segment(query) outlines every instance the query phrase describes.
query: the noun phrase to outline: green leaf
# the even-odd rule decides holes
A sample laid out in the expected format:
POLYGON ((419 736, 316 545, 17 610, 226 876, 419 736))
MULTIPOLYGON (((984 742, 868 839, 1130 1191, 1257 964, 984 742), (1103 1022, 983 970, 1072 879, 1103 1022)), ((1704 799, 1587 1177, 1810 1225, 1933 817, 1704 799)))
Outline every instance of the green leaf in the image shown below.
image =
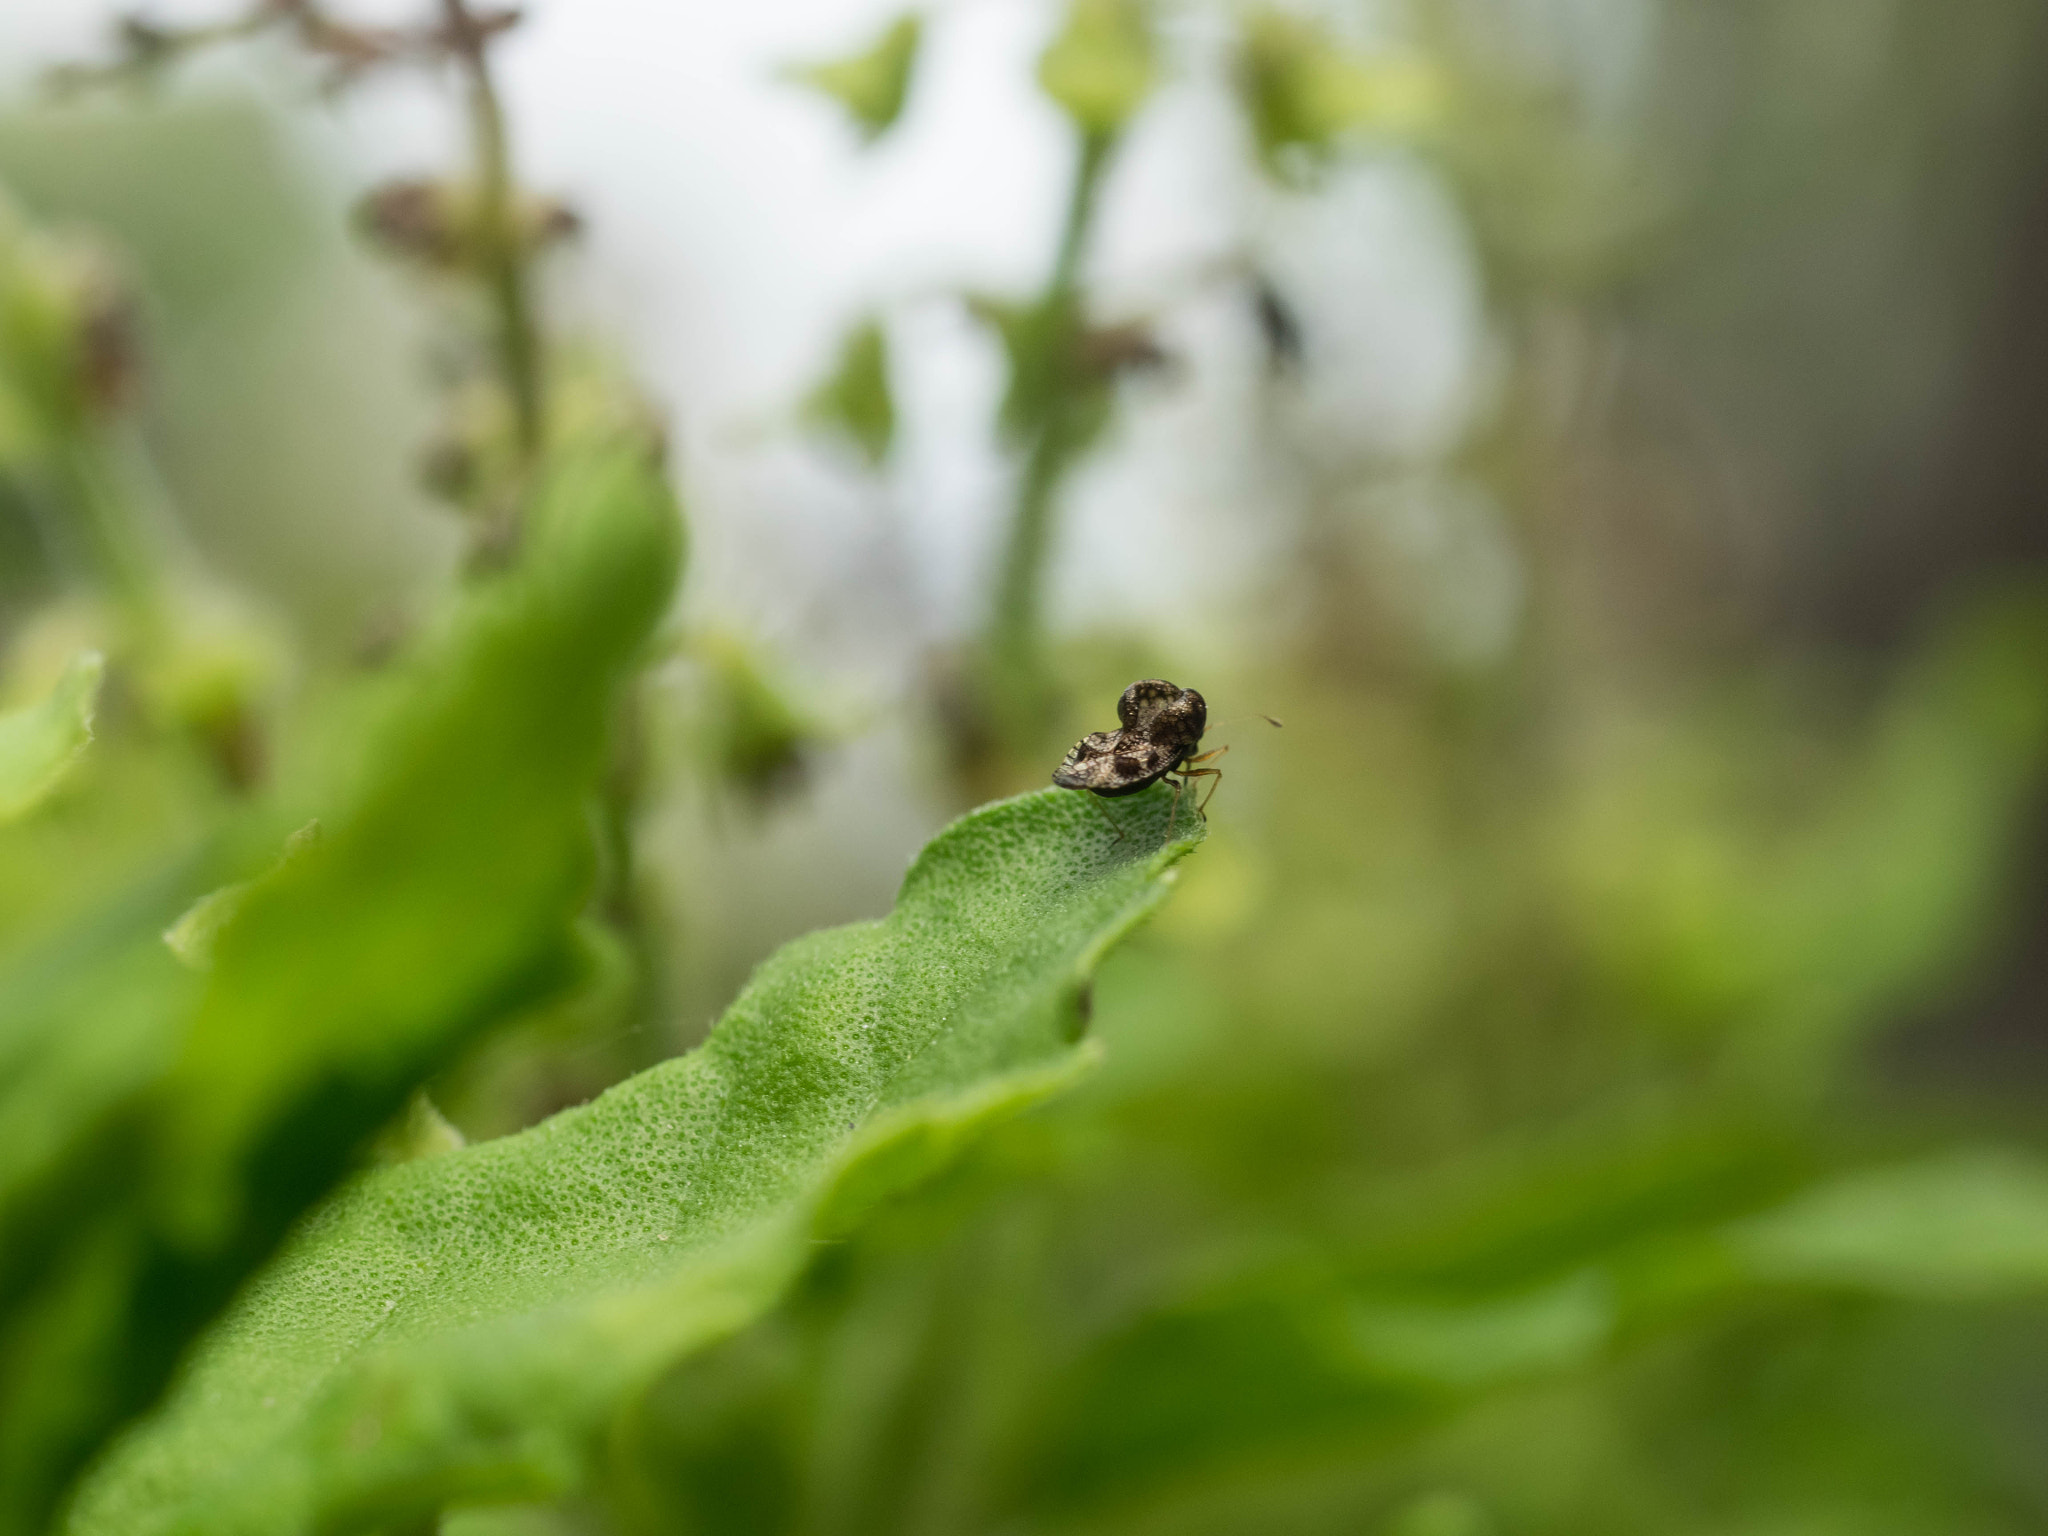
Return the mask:
POLYGON ((1727 1240, 1751 1273, 1768 1281, 1930 1300, 1965 1300, 2048 1293, 2048 1165, 2035 1156, 1985 1149, 1950 1152, 1917 1163, 1851 1174, 1809 1190, 1781 1207, 1730 1229, 1727 1240))
POLYGON ((83 1533, 344 1531, 417 1521, 448 1504, 557 1496, 583 1480, 636 1397, 679 1358, 741 1327, 772 1304, 824 1239, 944 1163, 980 1127, 1058 1090, 1093 1058, 1077 1038, 1089 976, 1105 951, 1165 897, 1176 861, 1201 839, 1198 823, 1167 836, 1172 797, 1157 788, 1126 804, 1121 840, 1081 796, 1051 789, 981 809, 940 834, 913 865, 890 917, 798 939, 764 965, 703 1046, 519 1135, 368 1175, 317 1216, 203 1346, 167 1408, 88 1486, 74 1528, 83 1533))
POLYGON ((1260 9, 1246 19, 1235 64, 1236 82, 1263 166, 1282 179, 1299 180, 1303 161, 1311 165, 1329 156, 1340 134, 1361 129, 1411 135, 1432 123, 1442 112, 1443 84, 1435 70, 1413 58, 1366 59, 1346 49, 1322 25, 1309 18, 1276 9, 1260 9))
POLYGON ((98 652, 86 651, 75 655, 48 695, 40 702, 0 715, 0 824, 16 818, 35 808, 54 789, 91 740, 93 715, 104 671, 104 661, 98 652))
POLYGON ((679 526, 668 488, 639 440, 608 438, 563 450, 537 494, 520 563, 477 584, 400 683, 394 710, 370 736, 355 786, 321 807, 323 832, 182 934, 205 971, 181 963, 161 936, 196 895, 234 872, 220 852, 175 866, 120 907, 0 973, 0 1346, 0 1532, 35 1531, 64 1483, 114 1425, 149 1404, 183 1348, 424 1078, 499 1018, 575 982, 580 951, 571 936, 593 863, 587 806, 606 766, 612 705, 667 605, 677 563, 679 526))
POLYGON ((810 85, 839 101, 853 118, 865 141, 873 141, 895 124, 906 102, 922 36, 922 18, 912 11, 897 18, 869 49, 844 59, 791 68, 788 77, 810 85))
POLYGON ((1752 723, 1727 715, 1706 728, 1662 732, 1651 755, 1618 754, 1612 769, 1589 781, 1584 814, 1560 831, 1564 867, 1586 909, 1576 915, 1594 967, 1632 1013, 1672 1029, 1725 1032, 1749 1080, 1775 1094, 1808 1092, 1848 1044, 1928 1004, 1975 964, 2010 903, 2015 819, 2037 791, 2048 751, 2048 596, 2028 585, 1951 612, 1874 717, 1866 742, 1821 774, 1792 750, 1814 746, 1781 716, 1752 723))
POLYGON ((815 422, 845 434, 859 449, 870 467, 878 470, 887 459, 895 437, 896 415, 889 377, 889 351, 886 333, 879 321, 870 317, 852 329, 844 340, 832 375, 818 387, 806 404, 806 414, 815 422))
POLYGON ((1115 135, 1137 111, 1156 83, 1157 61, 1148 8, 1141 0, 1071 0, 1064 27, 1041 57, 1038 72, 1040 85, 1087 136, 1104 138, 1115 135))

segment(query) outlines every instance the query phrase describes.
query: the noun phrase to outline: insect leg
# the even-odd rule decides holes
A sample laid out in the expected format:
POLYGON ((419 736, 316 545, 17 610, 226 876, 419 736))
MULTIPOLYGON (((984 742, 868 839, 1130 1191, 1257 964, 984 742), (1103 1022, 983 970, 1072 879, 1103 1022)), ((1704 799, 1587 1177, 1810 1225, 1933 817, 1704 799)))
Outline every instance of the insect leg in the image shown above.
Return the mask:
POLYGON ((1183 762, 1183 767, 1204 763, 1221 756, 1230 750, 1229 743, 1212 750, 1187 759, 1183 762))
POLYGON ((1126 841, 1126 834, 1100 797, 1084 791, 1088 800, 1092 802, 1116 835, 1117 842, 1126 841))
POLYGON ((1223 770, 1210 768, 1183 769, 1183 782, 1190 782, 1196 778, 1210 778, 1215 781, 1208 786, 1196 808, 1198 815, 1205 815, 1206 806, 1220 783, 1223 770))
POLYGON ((1177 776, 1173 781, 1173 796, 1166 835, 1170 840, 1177 820, 1178 807, 1185 785, 1185 779, 1177 776))

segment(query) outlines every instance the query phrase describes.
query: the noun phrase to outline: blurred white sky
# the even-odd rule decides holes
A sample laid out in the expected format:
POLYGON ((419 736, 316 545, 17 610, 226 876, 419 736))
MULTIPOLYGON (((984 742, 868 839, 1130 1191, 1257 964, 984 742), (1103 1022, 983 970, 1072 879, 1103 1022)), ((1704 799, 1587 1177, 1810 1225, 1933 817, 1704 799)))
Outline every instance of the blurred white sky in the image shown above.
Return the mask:
MULTIPOLYGON (((971 622, 1003 512, 1008 472, 988 432, 1001 382, 994 350, 943 296, 964 286, 1021 294, 1043 278, 1073 150, 1069 129, 1032 86, 1033 58, 1058 10, 1051 0, 946 0, 935 8, 907 117, 878 147, 864 151, 832 105, 777 79, 778 65, 863 47, 900 7, 897 0, 791 0, 749 5, 643 0, 531 0, 528 23, 503 49, 505 84, 526 179, 572 198, 590 222, 577 288, 677 416, 696 535, 692 582, 697 616, 764 624, 797 650, 854 655, 866 637, 916 644, 971 622), (902 443, 892 480, 875 484, 791 430, 791 409, 829 362, 842 327, 878 302, 892 317, 902 443)), ((1428 176, 1393 159, 1356 169, 1314 199, 1275 194, 1252 175, 1200 21, 1180 24, 1176 49, 1192 67, 1155 99, 1116 167, 1094 262, 1105 304, 1124 315, 1152 313, 1186 365, 1175 383, 1144 386, 1068 498, 1055 607, 1070 617, 1110 603, 1196 643, 1219 611, 1255 598, 1245 579, 1277 537, 1286 495, 1260 451, 1259 361, 1239 290, 1197 276, 1247 249, 1272 270, 1303 313, 1314 362, 1305 396, 1286 407, 1297 433, 1361 456, 1423 457, 1455 436, 1483 382, 1485 341, 1472 267, 1456 219, 1428 176)), ((353 179, 449 165, 455 116, 437 92, 413 82, 368 88, 327 114, 316 136, 353 179)), ((51 60, 94 56, 121 7, 102 0, 8 0, 0 6, 0 84, 15 86, 51 60)), ((161 0, 145 13, 166 22, 227 14, 219 0, 161 0)), ((427 0, 363 0, 344 15, 402 15, 427 0)))

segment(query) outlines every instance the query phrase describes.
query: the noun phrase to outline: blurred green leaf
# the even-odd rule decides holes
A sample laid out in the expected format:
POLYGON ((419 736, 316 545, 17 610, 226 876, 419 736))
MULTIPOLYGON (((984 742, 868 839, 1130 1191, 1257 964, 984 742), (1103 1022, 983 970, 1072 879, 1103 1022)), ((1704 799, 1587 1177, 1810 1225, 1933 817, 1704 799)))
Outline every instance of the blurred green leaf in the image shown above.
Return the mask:
POLYGON ((895 124, 906 102, 922 36, 923 19, 913 11, 897 18, 867 50, 843 59, 795 67, 788 71, 789 77, 812 86, 839 101, 853 119, 865 140, 872 142, 895 124))
POLYGON ((98 652, 83 652, 74 657, 44 700, 0 715, 0 823, 31 811, 53 790, 90 741, 93 715, 104 671, 104 661, 98 652))
POLYGON ((974 295, 969 302, 970 313, 994 330, 1004 346, 1009 378, 998 421, 1013 445, 1028 446, 1053 423, 1059 423, 1062 459, 1077 458, 1093 444, 1109 423, 1113 399, 1114 372, 1088 370, 1080 354, 1086 331, 1077 294, 1057 288, 1039 302, 1015 303, 984 295, 974 295))
POLYGON ((75 1528, 83 1532, 314 1532, 417 1521, 451 1501, 546 1497, 576 1486, 623 1409, 671 1363, 759 1315, 809 1259, 812 1233, 828 1237, 943 1164, 978 1127, 1060 1088, 1093 1057, 1074 1042, 1089 976, 1103 953, 1165 897, 1175 863, 1201 839, 1198 824, 1166 837, 1171 797, 1157 788, 1127 806, 1122 842, 1077 794, 1048 790, 980 810, 939 835, 916 862, 888 919, 815 934, 786 947, 757 974, 704 1046, 520 1135, 368 1175, 319 1214, 201 1349, 171 1403, 89 1486, 75 1528))
POLYGON ((1362 1300, 1350 1310, 1349 1338, 1362 1361, 1372 1369, 1430 1385, 1467 1390, 1578 1365, 1592 1358, 1610 1340, 1616 1308, 1603 1276, 1589 1270, 1527 1292, 1461 1304, 1435 1300, 1362 1300))
POLYGON ((1799 744, 1787 721, 1772 721, 1766 734, 1736 719, 1705 719, 1656 735, 1645 753, 1615 752, 1560 846, 1592 960, 1629 1004, 1655 1020, 1690 1029, 1727 1030, 1756 1078, 1783 1092, 1806 1092, 1839 1049, 1942 985, 1998 934, 1997 910, 2013 858, 2012 828, 2048 755, 2048 601, 2029 590, 1978 603, 1952 616, 1911 664, 1853 753, 1801 783, 1783 769, 1764 779, 1774 735, 1785 757, 1799 744))
POLYGON ((2048 1293, 2048 1164, 2031 1155, 1986 1149, 1953 1151, 1903 1166, 1857 1172, 1817 1186, 1771 1212, 1730 1228, 1727 1239, 1752 1272, 1768 1281, 1840 1288, 1908 1299, 1969 1300, 2048 1293))
POLYGON ((1365 58, 1344 47, 1325 27, 1307 16, 1263 7, 1244 18, 1234 74, 1261 161, 1272 174, 1297 181, 1304 161, 1311 164, 1330 155, 1339 136, 1354 129, 1370 129, 1392 134, 1413 134, 1428 126, 1440 114, 1443 85, 1437 73, 1415 57, 1365 58))
POLYGON ((842 433, 858 447, 871 469, 880 469, 889 456, 896 430, 896 414, 889 374, 889 349, 886 331, 878 319, 869 317, 853 328, 843 341, 833 373, 813 393, 804 407, 810 420, 842 433))
POLYGON ((0 467, 19 471, 123 391, 132 360, 127 354, 125 298, 103 253, 75 239, 59 238, 31 225, 0 187, 0 467))
POLYGON ((1063 28, 1040 57, 1038 75, 1040 85, 1089 138, 1107 138, 1119 132, 1142 104, 1157 82, 1157 58, 1148 5, 1142 0, 1071 0, 1063 28))
POLYGON ((763 804, 802 780, 811 753, 824 732, 798 703, 753 644, 734 634, 714 631, 694 637, 690 650, 704 664, 703 685, 693 724, 699 745, 715 778, 763 804))
POLYGON ((222 854, 182 867, 0 974, 0 1057, 10 1061, 0 1118, 0 1335, 23 1346, 0 1351, 0 1531, 35 1530, 64 1481, 111 1427, 155 1397, 182 1347, 428 1073, 517 1006, 566 987, 579 973, 570 927, 587 891, 593 855, 586 806, 605 766, 612 705, 669 600, 680 534, 673 500, 641 440, 608 438, 566 447, 538 492, 521 562, 478 583, 410 671, 391 714, 363 748, 363 771, 315 842, 249 884, 211 940, 212 968, 203 976, 179 964, 160 936, 199 890, 220 883, 222 854))
POLYGON ((1019 1473, 1010 1497, 1033 1518, 1092 1517, 1180 1486, 1254 1474, 1277 1459, 1377 1455, 1502 1390, 1595 1366, 1632 1338, 1695 1314, 1700 1297, 1725 1301, 1731 1269, 1709 1238, 1725 1222, 1782 1197, 1801 1169, 1797 1148, 1753 1125, 1731 1120, 1649 1138, 1629 1130, 1551 1151, 1525 1146, 1463 1191, 1438 1187, 1411 1212, 1384 1211, 1354 1252, 1343 1258, 1315 1252, 1165 1287, 1146 1307, 1045 1368, 1020 1434, 1019 1473))

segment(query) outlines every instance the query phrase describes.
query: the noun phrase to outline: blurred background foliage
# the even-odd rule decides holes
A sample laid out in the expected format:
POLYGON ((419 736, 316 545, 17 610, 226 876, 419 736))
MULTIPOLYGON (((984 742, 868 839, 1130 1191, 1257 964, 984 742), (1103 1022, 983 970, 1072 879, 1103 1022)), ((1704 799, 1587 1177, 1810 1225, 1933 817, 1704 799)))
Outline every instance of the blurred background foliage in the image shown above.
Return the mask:
MULTIPOLYGON (((372 702, 406 690, 454 589, 493 578, 533 465, 504 376, 497 270, 534 284, 550 397, 595 439, 647 441, 662 410, 616 397, 614 357, 682 386, 668 421, 712 566, 686 597, 613 715, 535 751, 535 907, 578 917, 577 943, 430 1045, 386 1054, 291 1185, 174 1304, 197 1317, 417 1086, 471 1139, 511 1132, 695 1041, 758 959, 797 932, 882 910, 906 858, 956 809, 1038 784, 1134 676, 1163 675, 1206 692, 1228 775, 1176 902, 1101 976, 1093 1012, 1108 1064, 1085 1088, 988 1137, 941 1182, 817 1257, 791 1304, 665 1380, 616 1432, 602 1483, 573 1506, 450 1512, 449 1532, 1369 1531, 1388 1535, 2026 1533, 2048 1523, 2048 1175, 2043 767, 2048 767, 2048 434, 2048 16, 2024 0, 1418 0, 1278 6, 1005 2, 1065 187, 1020 286, 975 271, 864 294, 769 428, 732 429, 757 409, 602 327, 571 206, 479 175, 377 189, 320 133, 315 70, 282 45, 212 77, 131 26, 125 79, 48 98, 23 85, 0 124, 0 936, 20 1000, 80 913, 117 912, 93 987, 4 1037, 18 1085, 61 1032, 82 1060, 158 1039, 128 1005, 178 969, 154 934, 225 877, 259 871, 355 763, 372 702), (1115 261, 1123 216, 1209 195, 1216 238, 1172 267, 1115 261), (801 458, 777 489, 869 533, 746 538, 768 516, 731 463, 801 458), (946 347, 982 369, 978 423, 934 393, 946 347), (1470 324, 1418 347, 1402 328, 1450 284, 1470 324), (1211 180, 1144 179, 1176 132, 1211 180), (990 495, 933 472, 949 451, 982 456, 990 495), (952 597, 944 573, 961 527, 978 558, 952 597)), ((970 7, 891 15, 846 5, 762 66, 794 116, 822 97, 853 177, 917 125, 970 7)), ((76 1334, 122 1413, 147 1401, 182 1333, 143 1307, 110 1335, 76 1334), (108 1366, 106 1336, 165 1359, 108 1366)), ((454 828, 413 896, 492 907, 454 828)), ((436 745, 483 697, 415 726, 419 772, 469 772, 436 745)), ((302 1111, 290 1066, 256 1117, 289 1131, 302 1111)), ((657 146, 750 173, 741 140, 657 146)), ((520 700, 577 687, 484 671, 520 700)))

